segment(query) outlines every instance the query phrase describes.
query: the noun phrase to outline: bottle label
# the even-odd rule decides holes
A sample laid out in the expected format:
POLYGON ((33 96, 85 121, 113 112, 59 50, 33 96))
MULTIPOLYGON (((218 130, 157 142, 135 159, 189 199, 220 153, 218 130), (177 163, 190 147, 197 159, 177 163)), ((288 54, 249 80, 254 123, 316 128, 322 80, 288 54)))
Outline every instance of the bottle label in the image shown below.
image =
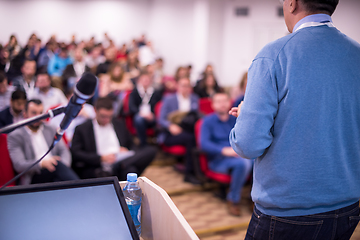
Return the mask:
POLYGON ((141 204, 138 210, 137 219, 138 217, 138 222, 141 223, 141 204))

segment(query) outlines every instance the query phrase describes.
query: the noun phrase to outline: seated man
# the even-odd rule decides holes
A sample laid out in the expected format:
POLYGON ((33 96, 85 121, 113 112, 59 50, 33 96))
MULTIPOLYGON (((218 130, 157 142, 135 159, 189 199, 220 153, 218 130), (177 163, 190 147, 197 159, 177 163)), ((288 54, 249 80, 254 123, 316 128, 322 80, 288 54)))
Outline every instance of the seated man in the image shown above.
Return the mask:
POLYGON ((238 205, 240 201, 242 188, 252 170, 253 161, 239 157, 230 146, 229 139, 229 135, 231 130, 235 124, 236 120, 235 116, 230 116, 228 112, 231 106, 231 101, 229 96, 224 93, 215 93, 212 98, 212 106, 215 112, 212 114, 205 117, 201 129, 200 144, 203 151, 206 152, 209 160, 209 168, 213 171, 226 174, 231 173, 231 180, 229 192, 227 193, 228 209, 230 214, 238 216, 241 214, 240 209, 238 205))
POLYGON ((192 149, 196 146, 195 142, 195 138, 193 132, 182 128, 179 124, 174 123, 170 118, 176 119, 178 115, 181 119, 181 116, 191 111, 196 112, 198 109, 198 98, 192 93, 192 89, 189 78, 180 78, 177 83, 177 93, 166 96, 162 99, 163 104, 161 108, 159 119, 159 124, 164 130, 159 136, 159 142, 167 146, 182 145, 186 147, 185 166, 185 181, 195 184, 201 183, 196 178, 194 172, 194 166, 192 156, 192 149))
POLYGON ((8 80, 5 74, 5 73, 0 71, 0 111, 1 111, 10 106, 10 101, 12 93, 12 92, 16 90, 16 89, 14 86, 8 85, 8 80))
POLYGON ((25 60, 21 68, 21 71, 22 75, 17 77, 12 80, 12 85, 18 89, 25 91, 28 97, 32 94, 35 88, 36 76, 35 78, 36 68, 36 62, 32 60, 25 60))
POLYGON ((19 122, 19 121, 23 120, 23 111, 25 107, 25 105, 27 101, 26 93, 21 90, 17 90, 12 93, 10 104, 10 107, 7 108, 0 112, 0 128, 4 127, 13 123, 19 122))
MULTIPOLYGON (((8 135, 8 147, 13 166, 16 172, 20 173, 26 169, 44 155, 53 141, 56 129, 49 126, 41 121, 29 125, 18 129, 17 129, 8 135)), ((61 141, 57 143, 52 151, 37 165, 32 168, 21 178, 20 184, 40 183, 70 180, 75 180, 79 178, 70 167, 71 165, 71 154, 62 139, 61 141)), ((30 118, 39 115, 43 113, 43 106, 41 101, 37 99, 33 99, 28 101, 25 107, 24 118, 30 118)))
POLYGON ((113 115, 113 101, 108 98, 99 98, 95 105, 96 118, 93 120, 89 120, 82 124, 76 127, 72 142, 71 151, 73 158, 73 166, 75 170, 81 178, 89 178, 100 177, 108 175, 112 175, 117 176, 120 181, 126 180, 127 173, 137 173, 139 176, 151 162, 154 158, 156 153, 156 148, 149 146, 144 147, 137 150, 132 150, 133 144, 132 138, 124 123, 116 119, 112 119, 113 115))
POLYGON ((140 145, 142 146, 146 145, 146 129, 149 128, 154 127, 156 123, 155 119, 154 110, 156 104, 161 100, 162 96, 162 90, 156 90, 151 86, 152 82, 148 74, 142 73, 138 78, 136 87, 131 93, 129 99, 129 109, 131 114, 134 115, 134 123, 138 136, 140 140, 140 145))
POLYGON ((46 111, 56 106, 62 105, 66 105, 68 102, 68 100, 62 91, 59 89, 51 86, 51 78, 49 74, 47 73, 40 73, 37 75, 36 86, 36 87, 33 93, 29 96, 27 97, 30 99, 35 98, 40 99, 43 103, 44 110, 46 111))
POLYGON ((47 68, 47 70, 52 79, 52 82, 53 86, 62 90, 63 88, 62 76, 64 69, 65 71, 66 66, 72 63, 72 60, 68 53, 68 51, 66 47, 61 47, 59 53, 54 55, 53 56, 49 61, 47 68))

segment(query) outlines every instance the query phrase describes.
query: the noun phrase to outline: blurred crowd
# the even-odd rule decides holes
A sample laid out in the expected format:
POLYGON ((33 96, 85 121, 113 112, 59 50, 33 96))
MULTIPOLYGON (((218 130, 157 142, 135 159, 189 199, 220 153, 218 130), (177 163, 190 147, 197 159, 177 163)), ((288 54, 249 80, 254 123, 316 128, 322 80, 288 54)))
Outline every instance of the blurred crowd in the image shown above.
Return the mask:
MULTIPOLYGON (((193 85, 189 79, 193 74, 191 65, 179 66, 173 75, 164 73, 164 59, 157 54, 151 41, 144 35, 118 47, 108 34, 104 34, 104 40, 97 42, 94 36, 86 41, 78 41, 74 35, 69 42, 59 42, 54 34, 45 44, 36 34, 32 34, 24 47, 19 44, 15 35, 10 36, 9 41, 0 46, 0 128, 42 113, 50 109, 66 105, 72 95, 77 82, 85 72, 90 72, 97 76, 99 83, 94 95, 84 106, 76 119, 71 123, 64 136, 65 142, 33 171, 29 172, 18 184, 23 184, 114 175, 124 181, 127 172, 135 172, 140 175, 151 162, 159 149, 167 153, 182 157, 175 168, 184 173, 184 181, 194 184, 202 184, 199 172, 207 170, 199 162, 193 149, 201 149, 205 155, 209 170, 228 175, 232 179, 227 197, 230 214, 240 215, 238 207, 241 189, 250 174, 252 162, 241 158, 231 149, 228 138, 229 133, 236 120, 227 113, 232 105, 237 106, 243 100, 247 82, 247 73, 243 75, 237 86, 225 90, 219 83, 212 65, 208 64, 193 85), (196 132, 196 125, 203 122, 205 126, 200 126, 200 131, 196 132)), ((36 146, 49 144, 50 129, 57 127, 62 119, 60 115, 45 123, 33 124, 21 131, 16 130, 7 136, 9 153, 15 172, 21 172, 32 162, 41 157, 40 152, 47 150, 36 146)))

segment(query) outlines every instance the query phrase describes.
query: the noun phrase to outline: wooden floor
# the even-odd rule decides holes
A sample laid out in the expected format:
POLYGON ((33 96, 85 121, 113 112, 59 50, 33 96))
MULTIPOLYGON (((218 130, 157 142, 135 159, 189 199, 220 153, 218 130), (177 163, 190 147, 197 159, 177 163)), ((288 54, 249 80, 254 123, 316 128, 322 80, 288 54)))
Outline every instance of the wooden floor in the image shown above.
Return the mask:
MULTIPOLYGON (((210 184, 204 188, 183 182, 183 175, 175 170, 172 166, 174 162, 172 158, 159 154, 153 165, 147 168, 143 175, 150 179, 165 190, 169 194, 173 201, 200 239, 205 240, 235 240, 244 239, 248 223, 251 217, 251 202, 249 201, 250 187, 245 187, 242 196, 242 217, 234 217, 228 214, 225 202, 214 195, 217 184, 210 184)), ((358 227, 350 240, 360 240, 360 227, 358 227)))

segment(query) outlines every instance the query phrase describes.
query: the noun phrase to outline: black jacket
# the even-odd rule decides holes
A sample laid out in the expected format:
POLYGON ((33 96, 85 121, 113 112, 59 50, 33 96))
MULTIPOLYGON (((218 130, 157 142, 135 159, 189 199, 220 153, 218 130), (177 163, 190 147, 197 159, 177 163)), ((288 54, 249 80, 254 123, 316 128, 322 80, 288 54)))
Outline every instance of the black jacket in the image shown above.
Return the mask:
MULTIPOLYGON (((129 110, 131 115, 137 114, 139 112, 139 108, 142 102, 142 98, 141 98, 137 89, 138 88, 134 88, 129 97, 129 110)), ((163 94, 163 90, 154 90, 154 91, 150 99, 149 103, 151 107, 151 111, 154 113, 155 106, 162 98, 163 94)))
MULTIPOLYGON (((78 173, 81 178, 95 177, 95 171, 97 168, 101 168, 101 157, 97 153, 95 138, 92 120, 89 120, 84 123, 76 127, 73 137, 71 148, 72 160, 72 166, 74 170, 78 173)), ((133 142, 132 138, 125 125, 122 121, 115 119, 112 122, 118 139, 121 146, 131 149, 133 148, 133 142)))
POLYGON ((6 108, 2 111, 0 113, 0 128, 4 127, 13 123, 13 117, 11 113, 10 112, 10 107, 9 107, 7 108, 6 108))

